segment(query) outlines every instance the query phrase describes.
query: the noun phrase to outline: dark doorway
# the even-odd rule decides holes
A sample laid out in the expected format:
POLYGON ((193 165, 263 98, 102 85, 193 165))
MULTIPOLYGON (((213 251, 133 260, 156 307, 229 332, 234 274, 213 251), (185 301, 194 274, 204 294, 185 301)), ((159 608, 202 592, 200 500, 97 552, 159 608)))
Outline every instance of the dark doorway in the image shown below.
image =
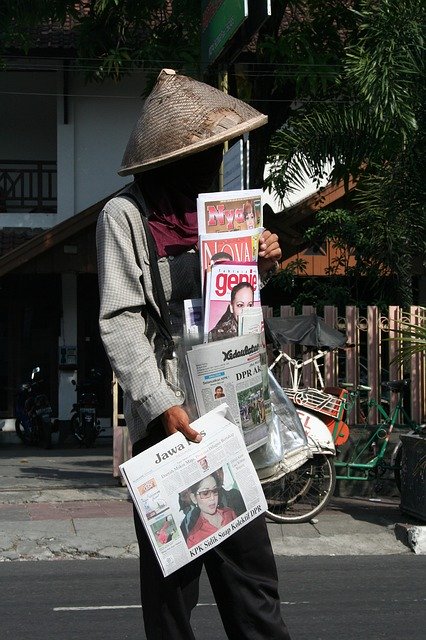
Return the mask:
POLYGON ((57 412, 58 381, 57 370, 58 337, 60 332, 61 294, 60 275, 27 274, 6 276, 1 282, 0 313, 0 369, 1 373, 0 386, 0 416, 9 417, 13 415, 13 404, 14 392, 18 384, 29 379, 33 368, 37 366, 41 369, 43 381, 42 391, 47 394, 52 404, 53 412, 57 412))

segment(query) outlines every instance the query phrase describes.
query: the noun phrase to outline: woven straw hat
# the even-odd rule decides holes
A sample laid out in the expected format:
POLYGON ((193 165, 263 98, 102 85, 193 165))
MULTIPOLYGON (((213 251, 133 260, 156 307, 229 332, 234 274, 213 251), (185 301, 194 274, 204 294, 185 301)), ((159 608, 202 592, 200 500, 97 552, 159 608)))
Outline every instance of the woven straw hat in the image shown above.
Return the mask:
POLYGON ((160 73, 155 86, 145 102, 140 116, 132 132, 123 157, 122 164, 118 172, 121 176, 138 173, 209 148, 261 126, 267 122, 267 117, 245 103, 206 84, 164 68, 160 73))

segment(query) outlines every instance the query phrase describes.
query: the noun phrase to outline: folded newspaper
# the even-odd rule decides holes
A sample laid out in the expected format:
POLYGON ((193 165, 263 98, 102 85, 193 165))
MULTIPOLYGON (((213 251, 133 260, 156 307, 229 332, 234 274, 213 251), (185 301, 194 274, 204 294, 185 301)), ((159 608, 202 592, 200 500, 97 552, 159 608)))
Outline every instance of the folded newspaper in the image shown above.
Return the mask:
POLYGON ((230 536, 266 510, 267 506, 259 480, 238 427, 231 421, 228 406, 224 403, 194 422, 190 425, 204 436, 199 444, 189 443, 181 433, 176 433, 119 466, 132 498, 152 545, 164 576, 168 575, 198 557, 230 536))
POLYGON ((261 335, 251 334, 201 345, 195 345, 186 354, 188 369, 199 416, 211 410, 220 403, 225 402, 229 405, 233 421, 239 426, 249 452, 266 443, 268 431, 268 421, 271 411, 268 378, 267 356, 261 335))

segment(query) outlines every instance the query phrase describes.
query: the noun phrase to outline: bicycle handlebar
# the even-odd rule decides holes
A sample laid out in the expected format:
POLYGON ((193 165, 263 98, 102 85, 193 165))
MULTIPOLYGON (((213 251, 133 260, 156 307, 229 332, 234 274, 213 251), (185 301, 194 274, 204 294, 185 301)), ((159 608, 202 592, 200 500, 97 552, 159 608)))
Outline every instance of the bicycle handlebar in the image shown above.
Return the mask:
POLYGON ((355 391, 367 391, 365 392, 371 391, 372 388, 366 385, 358 385, 356 388, 353 383, 347 382, 342 382, 340 386, 344 388, 351 389, 355 391))

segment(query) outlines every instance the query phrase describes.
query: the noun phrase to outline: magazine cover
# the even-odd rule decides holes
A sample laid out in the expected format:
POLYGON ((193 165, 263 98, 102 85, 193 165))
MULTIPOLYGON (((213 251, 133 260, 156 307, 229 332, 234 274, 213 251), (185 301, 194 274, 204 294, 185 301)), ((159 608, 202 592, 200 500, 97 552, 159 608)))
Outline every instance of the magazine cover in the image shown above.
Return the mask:
POLYGON ((240 231, 257 228, 263 226, 262 203, 262 189, 255 189, 253 190, 245 190, 224 192, 204 193, 198 195, 197 202, 197 210, 199 234, 229 232, 240 231))
POLYGON ((214 263, 207 272, 206 277, 205 304, 204 329, 205 342, 220 340, 238 336, 238 317, 244 308, 260 307, 260 299, 259 276, 256 262, 247 263, 225 261, 214 263))
POLYGON ((196 444, 188 442, 181 433, 176 433, 119 466, 133 501, 152 545, 163 574, 167 576, 215 546, 237 531, 266 510, 266 503, 261 485, 238 428, 230 419, 227 405, 223 403, 190 425, 204 436, 202 441, 196 444))
POLYGON ((203 290, 205 285, 206 273, 211 264, 219 260, 221 261, 225 260, 244 263, 256 262, 258 257, 259 240, 264 228, 257 228, 243 231, 205 234, 200 234, 199 239, 199 245, 200 261, 203 290))
POLYGON ((198 299, 188 299, 184 300, 184 329, 183 334, 184 344, 186 348, 190 348, 194 344, 198 344, 203 342, 204 333, 203 312, 203 298, 198 299))

